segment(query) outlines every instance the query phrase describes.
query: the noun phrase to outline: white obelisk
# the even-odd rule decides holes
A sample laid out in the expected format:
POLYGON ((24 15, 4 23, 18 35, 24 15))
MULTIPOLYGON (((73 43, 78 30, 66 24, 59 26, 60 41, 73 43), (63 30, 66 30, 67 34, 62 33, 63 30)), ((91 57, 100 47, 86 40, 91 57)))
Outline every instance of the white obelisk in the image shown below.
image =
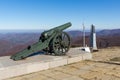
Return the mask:
POLYGON ((91 28, 90 41, 90 47, 94 53, 95 50, 96 51, 98 51, 96 41, 96 36, 95 27, 92 23, 91 28))

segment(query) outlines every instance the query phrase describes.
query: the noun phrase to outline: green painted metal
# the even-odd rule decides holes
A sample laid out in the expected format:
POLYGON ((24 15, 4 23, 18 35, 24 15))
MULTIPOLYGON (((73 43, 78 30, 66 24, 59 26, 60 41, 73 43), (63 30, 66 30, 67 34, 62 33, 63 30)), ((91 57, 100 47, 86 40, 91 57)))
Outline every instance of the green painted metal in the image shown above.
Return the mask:
POLYGON ((42 50, 45 51, 50 54, 59 55, 65 55, 66 51, 67 53, 70 47, 70 38, 68 34, 62 31, 64 30, 71 26, 72 25, 69 21, 68 23, 62 25, 54 28, 47 31, 45 31, 42 33, 41 34, 39 41, 34 44, 29 46, 25 49, 11 56, 11 59, 16 60, 20 60, 26 58, 32 54, 34 53, 42 50))
POLYGON ((53 50, 55 55, 59 55, 59 56, 67 54, 65 53, 68 52, 70 47, 70 41, 71 43, 70 37, 66 32, 62 32, 60 33, 54 37, 53 42, 52 40, 52 44, 53 50))

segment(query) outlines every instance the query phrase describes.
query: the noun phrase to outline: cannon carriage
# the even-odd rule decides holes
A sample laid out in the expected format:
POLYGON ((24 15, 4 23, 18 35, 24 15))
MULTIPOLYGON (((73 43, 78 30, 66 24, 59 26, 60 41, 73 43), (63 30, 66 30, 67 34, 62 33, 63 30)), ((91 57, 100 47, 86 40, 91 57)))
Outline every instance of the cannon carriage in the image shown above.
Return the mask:
POLYGON ((67 33, 62 30, 64 30, 68 28, 72 25, 69 21, 68 23, 64 24, 49 30, 45 31, 42 33, 41 34, 40 39, 39 37, 39 41, 34 44, 29 46, 25 49, 11 56, 11 59, 15 60, 19 60, 27 58, 27 57, 36 52, 38 52, 42 50, 46 52, 47 53, 58 56, 64 55, 69 51, 71 40, 70 42, 70 37, 67 33))

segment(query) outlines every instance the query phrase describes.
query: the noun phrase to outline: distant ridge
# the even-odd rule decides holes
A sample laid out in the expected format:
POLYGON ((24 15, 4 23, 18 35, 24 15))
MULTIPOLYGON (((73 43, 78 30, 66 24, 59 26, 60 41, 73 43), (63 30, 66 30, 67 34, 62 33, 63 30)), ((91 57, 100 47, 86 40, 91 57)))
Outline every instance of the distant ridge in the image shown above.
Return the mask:
POLYGON ((82 36, 82 32, 78 30, 72 30, 67 32, 71 37, 82 36))
MULTIPOLYGON (((28 32, 19 32, 15 33, 17 32, 5 33, 6 34, 0 33, 0 56, 6 55, 10 55, 15 53, 23 49, 29 45, 30 45, 38 41, 41 33, 42 31, 37 30, 37 32, 30 31, 28 32)), ((109 46, 120 46, 120 29, 116 29, 108 30, 110 29, 107 29, 99 31, 95 32, 97 33, 97 44, 100 44, 100 47, 106 47, 106 43, 108 47, 109 46)), ((76 30, 72 30, 70 31, 66 31, 71 37, 72 44, 71 44, 73 47, 78 46, 82 46, 82 31, 76 30)), ((90 32, 86 32, 86 44, 89 45, 89 38, 90 32)))
POLYGON ((102 30, 98 32, 97 31, 97 36, 120 36, 120 29, 114 29, 108 30, 110 29, 104 29, 106 30, 102 30))
MULTIPOLYGON (((120 36, 120 29, 103 29, 105 30, 96 31, 97 36, 120 36)), ((76 30, 72 30, 70 31, 67 32, 73 37, 80 36, 82 36, 82 31, 76 30)), ((86 36, 89 36, 90 34, 90 32, 86 32, 86 36)))

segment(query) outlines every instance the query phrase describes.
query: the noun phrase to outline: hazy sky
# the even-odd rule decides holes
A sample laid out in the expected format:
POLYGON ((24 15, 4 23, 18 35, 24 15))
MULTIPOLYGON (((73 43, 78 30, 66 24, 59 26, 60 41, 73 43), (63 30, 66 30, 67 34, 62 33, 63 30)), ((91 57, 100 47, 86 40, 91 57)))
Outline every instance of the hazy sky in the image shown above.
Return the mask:
POLYGON ((120 28, 120 0, 0 0, 0 29, 49 29, 59 25, 63 24, 67 22, 70 22, 74 25, 69 29, 82 29, 82 23, 84 22, 85 25, 87 29, 89 29, 91 24, 95 24, 96 28, 99 29, 107 29, 120 28))

